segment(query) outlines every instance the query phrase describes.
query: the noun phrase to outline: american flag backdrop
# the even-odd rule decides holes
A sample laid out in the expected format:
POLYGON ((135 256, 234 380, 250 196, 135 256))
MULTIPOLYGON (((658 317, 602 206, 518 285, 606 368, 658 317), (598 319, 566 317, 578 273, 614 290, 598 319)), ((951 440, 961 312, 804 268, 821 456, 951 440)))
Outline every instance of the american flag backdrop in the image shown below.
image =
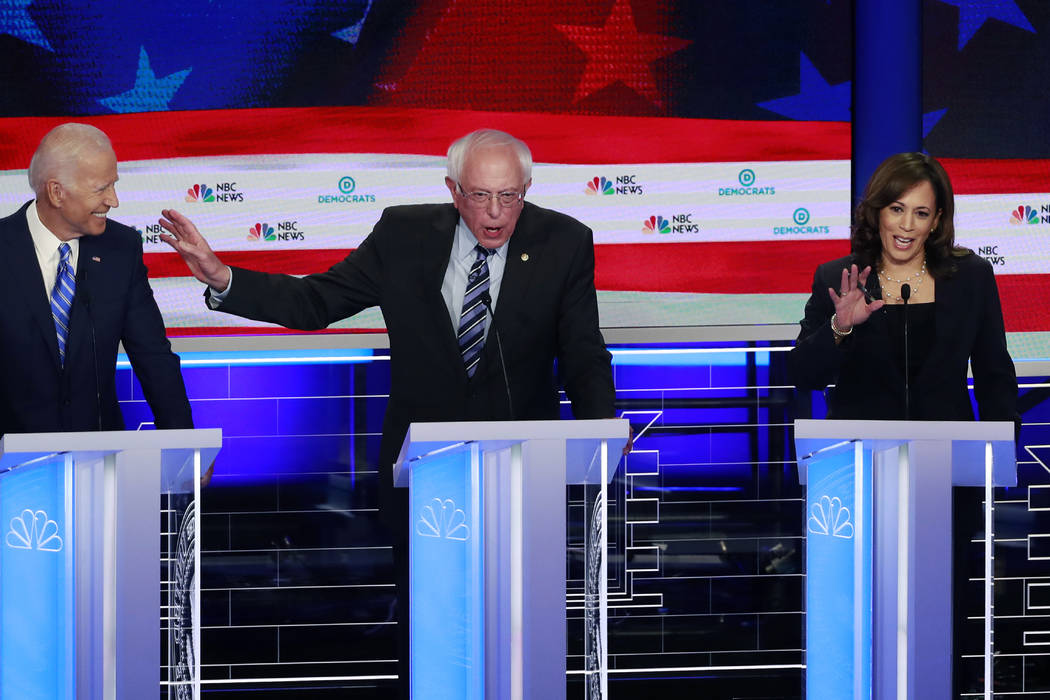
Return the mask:
MULTIPOLYGON (((0 0, 0 204, 10 212, 31 196, 23 171, 42 133, 72 116, 107 130, 121 162, 121 206, 112 217, 141 230, 153 284, 172 334, 271 331, 205 311, 198 284, 157 238, 159 209, 174 206, 195 220, 226 262, 298 274, 322 270, 359 244, 386 205, 445 200, 442 155, 452 139, 482 125, 505 129, 529 142, 537 163, 528 199, 572 214, 594 228, 602 322, 606 327, 796 323, 817 264, 849 251, 852 3, 845 0, 690 2, 682 0, 522 0, 179 2, 0 0)), ((924 0, 924 129, 927 150, 944 161, 956 186, 958 240, 995 264, 1014 355, 1045 357, 1050 324, 1050 287, 1050 99, 1043 88, 1050 59, 1050 5, 1040 0, 924 0)), ((379 312, 364 313, 335 330, 381 329, 379 312)))

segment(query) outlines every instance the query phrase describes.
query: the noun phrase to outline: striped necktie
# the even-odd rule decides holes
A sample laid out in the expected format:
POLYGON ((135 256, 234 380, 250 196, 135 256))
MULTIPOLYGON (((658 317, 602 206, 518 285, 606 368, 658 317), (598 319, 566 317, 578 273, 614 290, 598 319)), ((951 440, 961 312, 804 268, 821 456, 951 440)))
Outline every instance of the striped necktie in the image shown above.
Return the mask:
POLYGON ((71 251, 68 243, 64 243, 59 247, 60 257, 56 279, 51 295, 51 310, 56 330, 61 364, 64 366, 70 317, 75 290, 75 279, 71 262, 71 251))
POLYGON ((484 334, 486 310, 483 300, 489 289, 489 272, 487 262, 488 257, 496 251, 485 248, 479 244, 475 246, 476 259, 470 270, 459 323, 458 342, 463 360, 468 376, 472 377, 479 362, 484 343, 484 334))

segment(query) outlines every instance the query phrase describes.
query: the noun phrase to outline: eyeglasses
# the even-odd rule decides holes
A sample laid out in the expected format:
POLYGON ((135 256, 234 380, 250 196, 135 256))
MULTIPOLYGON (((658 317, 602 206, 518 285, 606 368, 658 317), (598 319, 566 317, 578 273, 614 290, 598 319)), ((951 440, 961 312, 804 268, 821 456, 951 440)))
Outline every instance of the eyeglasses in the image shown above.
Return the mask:
POLYGON ((491 199, 495 198, 499 203, 502 208, 510 207, 523 200, 525 192, 508 191, 495 193, 480 191, 465 192, 462 187, 457 181, 456 185, 458 193, 468 201, 472 206, 480 208, 487 206, 491 199))

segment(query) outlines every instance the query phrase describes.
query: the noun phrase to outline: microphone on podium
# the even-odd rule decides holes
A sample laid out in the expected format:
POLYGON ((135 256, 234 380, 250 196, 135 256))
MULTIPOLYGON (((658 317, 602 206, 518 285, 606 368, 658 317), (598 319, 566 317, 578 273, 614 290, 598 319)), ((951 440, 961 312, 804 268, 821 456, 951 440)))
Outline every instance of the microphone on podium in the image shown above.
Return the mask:
POLYGON ((900 294, 904 307, 904 360, 905 414, 904 416, 905 420, 910 420, 910 393, 909 342, 908 319, 908 303, 911 293, 911 289, 909 284, 905 283, 901 285, 900 294))
POLYGON ((497 344, 497 348, 507 396, 509 420, 515 420, 514 416, 513 405, 506 366, 499 332, 492 307, 492 300, 488 291, 484 291, 480 297, 483 304, 486 308, 490 317, 492 318, 492 331, 495 335, 497 344))

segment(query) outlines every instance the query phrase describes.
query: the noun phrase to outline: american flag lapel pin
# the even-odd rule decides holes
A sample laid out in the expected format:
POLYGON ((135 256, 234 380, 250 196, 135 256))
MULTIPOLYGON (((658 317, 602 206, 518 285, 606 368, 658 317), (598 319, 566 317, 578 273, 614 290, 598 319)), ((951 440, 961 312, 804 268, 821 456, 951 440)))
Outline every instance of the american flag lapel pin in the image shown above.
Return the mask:
POLYGON ((101 262, 101 258, 98 256, 92 256, 92 261, 100 263, 101 262))

